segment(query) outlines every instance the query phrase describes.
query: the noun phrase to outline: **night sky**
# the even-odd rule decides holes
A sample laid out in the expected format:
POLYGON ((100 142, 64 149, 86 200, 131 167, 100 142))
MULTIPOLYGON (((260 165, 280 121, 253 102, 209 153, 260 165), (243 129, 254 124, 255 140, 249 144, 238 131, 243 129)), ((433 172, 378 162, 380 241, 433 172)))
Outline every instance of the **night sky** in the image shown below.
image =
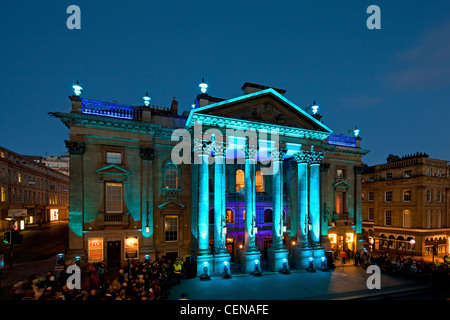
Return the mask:
POLYGON ((400 156, 417 152, 426 152, 433 158, 450 160, 449 136, 450 98, 450 0, 416 1, 349 0, 305 1, 121 1, 117 0, 103 1, 18 1, 2 2, 0 25, 2 43, 0 83, 1 104, 0 113, 0 145, 21 154, 36 155, 58 155, 66 151, 64 140, 68 138, 68 130, 59 120, 48 115, 52 111, 71 111, 72 84, 78 79, 84 88, 83 97, 132 105, 143 105, 142 96, 148 91, 154 105, 169 107, 173 96, 178 100, 181 111, 189 110, 199 90, 198 86, 203 76, 209 85, 208 94, 220 98, 233 98, 242 94, 241 87, 245 81, 286 89, 285 97, 302 108, 316 100, 323 122, 337 134, 350 135, 349 130, 357 126, 361 129, 362 147, 372 151, 362 160, 370 165, 383 163, 390 152, 400 156), (370 30, 366 27, 367 7, 374 4, 381 8, 381 30, 370 30), (81 30, 69 30, 66 25, 68 5, 77 4, 81 10, 81 30))

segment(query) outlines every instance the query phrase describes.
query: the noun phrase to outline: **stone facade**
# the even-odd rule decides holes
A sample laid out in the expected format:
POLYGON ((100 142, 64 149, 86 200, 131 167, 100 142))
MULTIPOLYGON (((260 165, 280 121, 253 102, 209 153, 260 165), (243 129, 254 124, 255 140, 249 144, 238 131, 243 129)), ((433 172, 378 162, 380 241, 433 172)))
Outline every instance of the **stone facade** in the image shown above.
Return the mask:
POLYGON ((449 253, 448 240, 450 231, 449 208, 449 192, 450 182, 448 161, 432 159, 426 154, 417 153, 417 154, 401 157, 390 155, 386 163, 366 168, 363 175, 362 191, 363 201, 363 226, 368 248, 378 250, 386 250, 395 253, 413 254, 425 257, 433 255, 433 245, 437 249, 434 253, 442 256, 449 253), (416 243, 411 245, 411 240, 416 243))
POLYGON ((318 114, 311 114, 286 99, 283 90, 247 83, 243 87, 244 95, 228 100, 211 97, 205 93, 199 94, 191 112, 178 115, 177 101, 173 100, 170 108, 119 105, 72 96, 72 111, 68 113, 54 112, 50 114, 60 119, 70 130, 67 146, 70 154, 70 255, 82 257, 85 263, 104 261, 109 265, 125 265, 127 259, 161 256, 180 257, 191 254, 197 260, 197 276, 205 272, 219 275, 231 263, 240 264, 242 272, 252 273, 258 265, 275 271, 292 267, 305 269, 312 258, 317 268, 325 251, 342 249, 333 240, 351 234, 350 240, 345 239, 345 249, 362 250, 361 205, 361 159, 368 151, 360 148, 360 138, 337 136, 321 122, 318 114), (177 129, 184 129, 182 143, 177 129), (276 144, 272 138, 275 131, 278 139, 276 144), (183 161, 174 161, 174 153, 183 161), (133 244, 137 250, 133 250, 126 244, 133 244))

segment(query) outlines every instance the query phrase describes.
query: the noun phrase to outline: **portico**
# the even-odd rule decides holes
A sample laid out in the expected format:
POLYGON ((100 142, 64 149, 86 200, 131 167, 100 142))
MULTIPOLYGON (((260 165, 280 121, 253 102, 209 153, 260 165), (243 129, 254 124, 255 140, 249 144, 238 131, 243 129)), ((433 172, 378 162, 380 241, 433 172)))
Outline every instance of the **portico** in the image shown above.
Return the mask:
POLYGON ((194 150, 199 167, 198 182, 199 186, 198 211, 198 232, 199 244, 197 252, 197 276, 203 275, 205 266, 209 266, 208 273, 219 275, 230 262, 230 256, 225 246, 227 227, 225 213, 227 206, 226 195, 235 190, 226 190, 226 166, 243 165, 245 187, 240 191, 244 196, 243 224, 241 230, 244 234, 242 248, 239 252, 238 260, 243 273, 251 273, 261 266, 262 253, 256 242, 260 217, 257 213, 256 184, 256 165, 260 164, 262 177, 271 183, 271 189, 263 191, 271 197, 272 213, 271 244, 267 252, 267 265, 270 271, 279 271, 292 265, 300 268, 307 267, 310 256, 318 260, 324 255, 324 248, 320 246, 320 186, 319 167, 325 154, 321 149, 321 143, 332 131, 312 116, 294 105, 273 89, 268 89, 237 98, 193 109, 190 114, 186 126, 195 131, 194 150), (289 203, 298 213, 296 219, 291 219, 291 230, 288 231, 284 204, 286 184, 292 181, 285 181, 284 162, 295 159, 297 165, 297 203, 289 203), (295 234, 293 230, 297 230, 294 254, 290 256, 285 240, 295 234), (210 224, 209 218, 210 210, 214 210, 213 236, 209 236, 210 224), (255 121, 250 121, 245 115, 249 112, 255 121), (213 239, 214 247, 210 248, 209 239, 213 239), (213 192, 209 193, 209 186, 213 186, 213 192), (292 227, 293 222, 297 228, 292 227))

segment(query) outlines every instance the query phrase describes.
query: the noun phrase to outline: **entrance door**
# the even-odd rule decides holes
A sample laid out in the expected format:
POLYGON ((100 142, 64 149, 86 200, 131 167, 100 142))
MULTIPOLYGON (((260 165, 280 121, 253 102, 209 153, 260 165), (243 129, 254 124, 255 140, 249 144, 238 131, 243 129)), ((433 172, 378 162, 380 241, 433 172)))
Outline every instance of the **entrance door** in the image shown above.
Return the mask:
POLYGON ((264 240, 264 253, 263 251, 264 260, 266 260, 267 262, 268 256, 268 250, 272 245, 272 237, 265 237, 264 240))
POLYGON ((234 262, 235 261, 234 254, 234 239, 227 239, 226 245, 227 251, 230 254, 231 260, 232 261, 234 262))
POLYGON ((121 261, 121 241, 107 241, 107 264, 108 268, 120 267, 121 261))

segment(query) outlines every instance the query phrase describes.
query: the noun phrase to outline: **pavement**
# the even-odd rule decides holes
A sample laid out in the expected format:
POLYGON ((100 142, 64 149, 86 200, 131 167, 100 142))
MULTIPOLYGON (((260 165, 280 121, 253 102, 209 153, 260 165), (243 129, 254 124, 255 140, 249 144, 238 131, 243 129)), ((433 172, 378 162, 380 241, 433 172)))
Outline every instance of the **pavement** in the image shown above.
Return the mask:
POLYGON ((381 289, 368 289, 367 280, 371 275, 364 269, 350 264, 342 264, 338 263, 335 269, 327 272, 317 270, 313 273, 302 270, 291 270, 291 274, 287 275, 276 272, 263 272, 262 277, 255 277, 251 275, 234 274, 231 279, 223 279, 217 276, 208 281, 202 281, 198 278, 188 279, 183 279, 179 285, 173 287, 169 296, 169 300, 179 300, 183 292, 189 300, 338 300, 361 299, 391 294, 396 294, 431 288, 429 281, 422 279, 411 279, 381 273, 381 289))

